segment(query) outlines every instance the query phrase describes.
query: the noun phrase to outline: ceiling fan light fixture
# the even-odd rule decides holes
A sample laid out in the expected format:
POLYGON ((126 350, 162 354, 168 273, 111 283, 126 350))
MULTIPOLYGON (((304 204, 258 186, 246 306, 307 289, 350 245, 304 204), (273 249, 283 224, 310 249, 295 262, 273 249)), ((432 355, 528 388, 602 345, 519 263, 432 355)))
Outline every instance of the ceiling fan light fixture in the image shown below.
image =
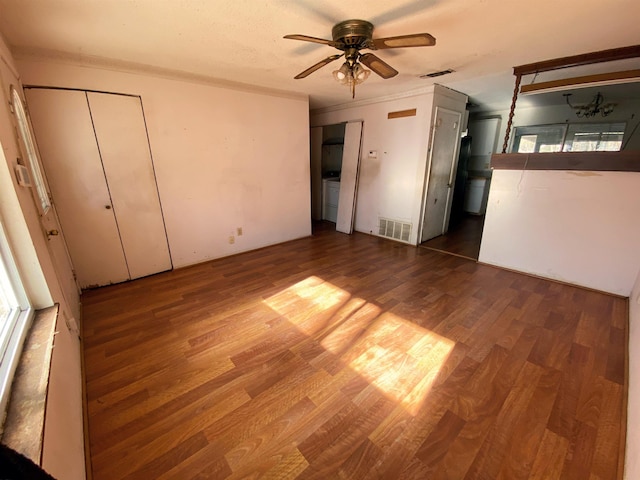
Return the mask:
POLYGON ((353 66, 349 65, 349 62, 345 62, 338 70, 333 71, 333 76, 340 84, 349 86, 354 84, 357 85, 363 83, 370 75, 371 71, 366 69, 360 64, 356 62, 353 66))
POLYGON ((350 86, 353 98, 355 98, 355 86, 366 81, 372 71, 384 79, 388 79, 397 75, 398 71, 372 53, 360 53, 363 49, 379 50, 412 47, 421 47, 435 45, 435 38, 427 33, 421 33, 373 39, 373 24, 364 20, 352 19, 335 24, 332 30, 332 40, 298 34, 284 35, 286 39, 297 40, 327 45, 343 52, 326 58, 308 68, 294 77, 296 79, 302 79, 326 65, 344 55, 346 61, 339 69, 332 72, 335 79, 340 84, 350 86), (362 65, 367 67, 371 70, 366 70, 362 65))
POLYGON ((356 84, 359 84, 365 81, 369 76, 371 72, 371 71, 364 68, 358 63, 356 63, 353 68, 353 77, 356 84))
POLYGON ((333 71, 333 75, 336 81, 337 81, 341 84, 348 84, 348 79, 351 74, 351 69, 348 63, 344 62, 340 69, 333 71))

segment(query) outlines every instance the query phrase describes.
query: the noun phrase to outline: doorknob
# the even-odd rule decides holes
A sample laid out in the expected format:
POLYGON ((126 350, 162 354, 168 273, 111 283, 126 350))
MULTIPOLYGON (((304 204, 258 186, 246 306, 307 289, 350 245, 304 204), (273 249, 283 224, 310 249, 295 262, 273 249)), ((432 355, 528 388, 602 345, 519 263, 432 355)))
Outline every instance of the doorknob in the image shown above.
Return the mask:
POLYGON ((54 229, 47 231, 47 234, 50 236, 58 236, 59 234, 58 230, 54 229))

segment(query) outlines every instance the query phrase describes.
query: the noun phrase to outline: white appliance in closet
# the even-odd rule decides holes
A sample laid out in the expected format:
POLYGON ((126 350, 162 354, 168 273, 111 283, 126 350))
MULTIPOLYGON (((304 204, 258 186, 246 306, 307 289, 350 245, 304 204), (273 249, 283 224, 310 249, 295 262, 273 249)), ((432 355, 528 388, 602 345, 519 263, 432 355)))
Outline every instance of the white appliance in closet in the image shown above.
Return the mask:
POLYGON ((172 269, 170 254, 140 98, 136 96, 45 88, 27 88, 26 95, 30 114, 46 174, 79 283, 82 288, 112 284, 172 269))
POLYGON ((338 210, 340 190, 340 181, 336 178, 323 179, 323 197, 322 216, 323 220, 327 220, 336 223, 337 221, 338 210))

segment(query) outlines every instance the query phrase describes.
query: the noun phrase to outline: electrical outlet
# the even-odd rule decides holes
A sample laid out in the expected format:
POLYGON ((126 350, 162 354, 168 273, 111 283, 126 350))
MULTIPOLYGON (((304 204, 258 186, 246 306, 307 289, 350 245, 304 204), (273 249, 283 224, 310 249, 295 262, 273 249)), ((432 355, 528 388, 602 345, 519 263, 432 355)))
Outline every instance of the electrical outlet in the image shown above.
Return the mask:
POLYGON ((232 234, 230 237, 229 235, 229 244, 234 244, 235 242, 235 238, 232 234))
POLYGON ((237 234, 238 236, 242 236, 243 235, 243 231, 242 227, 238 227, 237 230, 237 234))

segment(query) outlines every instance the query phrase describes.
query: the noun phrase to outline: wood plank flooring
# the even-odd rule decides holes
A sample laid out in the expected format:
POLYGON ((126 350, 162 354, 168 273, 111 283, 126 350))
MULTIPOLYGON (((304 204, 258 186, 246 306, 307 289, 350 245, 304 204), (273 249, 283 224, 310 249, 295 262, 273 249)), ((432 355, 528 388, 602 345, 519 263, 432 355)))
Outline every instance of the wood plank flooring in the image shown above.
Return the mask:
POLYGON ((94 480, 223 478, 320 479, 621 479, 620 467, 628 310, 627 300, 476 264, 469 260, 360 234, 347 236, 323 228, 308 238, 119 285, 83 293, 84 337, 92 466, 94 480))
POLYGON ((423 247, 467 257, 471 259, 477 260, 479 256, 484 222, 484 216, 465 214, 455 225, 451 225, 447 233, 422 243, 420 247, 423 247))

